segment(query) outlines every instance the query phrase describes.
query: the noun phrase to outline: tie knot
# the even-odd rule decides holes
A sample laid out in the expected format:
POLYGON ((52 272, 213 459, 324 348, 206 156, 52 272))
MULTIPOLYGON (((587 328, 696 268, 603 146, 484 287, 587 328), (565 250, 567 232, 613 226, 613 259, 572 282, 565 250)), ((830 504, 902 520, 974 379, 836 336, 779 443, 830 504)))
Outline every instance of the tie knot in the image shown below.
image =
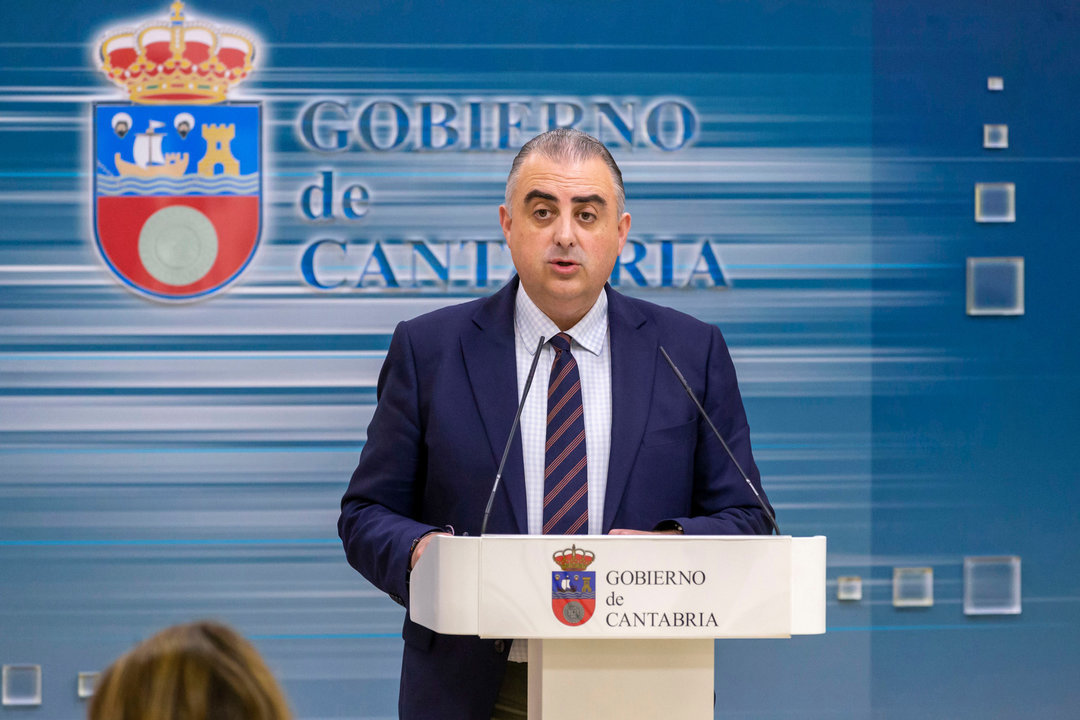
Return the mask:
POLYGON ((550 343, 559 353, 570 350, 570 344, 571 340, 570 336, 565 333, 560 333, 550 338, 550 343))

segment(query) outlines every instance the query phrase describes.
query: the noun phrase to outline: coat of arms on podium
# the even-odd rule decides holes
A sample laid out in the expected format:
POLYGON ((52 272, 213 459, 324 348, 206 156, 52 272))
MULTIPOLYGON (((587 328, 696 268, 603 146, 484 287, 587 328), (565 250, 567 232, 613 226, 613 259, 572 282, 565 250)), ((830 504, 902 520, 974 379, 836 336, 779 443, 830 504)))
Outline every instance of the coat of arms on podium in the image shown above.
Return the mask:
POLYGON ((572 545, 571 548, 560 550, 553 554, 553 560, 561 569, 552 573, 552 607, 555 617, 564 624, 570 626, 578 626, 587 622, 592 616, 595 610, 595 572, 585 570, 595 559, 595 554, 572 545))
POLYGON ((95 103, 93 111, 94 137, 93 206, 96 241, 101 258, 118 279, 140 294, 163 300, 189 300, 213 294, 236 280, 254 255, 260 234, 262 186, 261 163, 261 117, 259 103, 225 103, 228 91, 253 71, 254 44, 243 32, 185 19, 183 2, 173 2, 170 17, 134 28, 107 31, 98 49, 102 72, 129 94, 130 103, 95 103))

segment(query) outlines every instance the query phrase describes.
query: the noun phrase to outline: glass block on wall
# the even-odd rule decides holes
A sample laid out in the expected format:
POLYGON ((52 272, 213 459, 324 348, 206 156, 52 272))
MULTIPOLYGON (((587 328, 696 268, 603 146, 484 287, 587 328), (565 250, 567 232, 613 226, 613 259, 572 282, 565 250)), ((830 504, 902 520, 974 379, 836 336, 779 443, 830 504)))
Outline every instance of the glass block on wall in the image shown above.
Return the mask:
POLYGON ((42 671, 40 665, 2 665, 2 690, 0 699, 4 706, 33 706, 42 704, 42 671))
POLYGON ((929 567, 898 567, 893 569, 893 606, 898 607, 933 607, 933 569, 929 567))
POLYGON ((1015 222, 1015 183, 975 183, 975 221, 981 223, 1004 223, 1015 222))
POLYGON ((983 129, 983 147, 987 149, 1005 149, 1009 147, 1008 136, 1008 125, 1002 124, 984 124, 983 129))
POLYGON ((858 601, 862 599, 862 581, 860 576, 842 576, 837 578, 837 599, 841 601, 858 601))
POLYGON ((93 695, 96 685, 100 676, 100 672, 79 672, 77 676, 77 693, 79 698, 88 698, 93 695))
POLYGON ((997 557, 965 557, 964 562, 964 614, 969 615, 1005 615, 1021 613, 1021 562, 1019 556, 999 556, 997 557))
POLYGON ((987 79, 987 87, 989 91, 1003 91, 1004 87, 1004 79, 1000 76, 989 76, 987 79))
POLYGON ((1020 257, 991 257, 977 258, 967 258, 966 310, 968 315, 1014 316, 1024 314, 1024 259, 1020 257))

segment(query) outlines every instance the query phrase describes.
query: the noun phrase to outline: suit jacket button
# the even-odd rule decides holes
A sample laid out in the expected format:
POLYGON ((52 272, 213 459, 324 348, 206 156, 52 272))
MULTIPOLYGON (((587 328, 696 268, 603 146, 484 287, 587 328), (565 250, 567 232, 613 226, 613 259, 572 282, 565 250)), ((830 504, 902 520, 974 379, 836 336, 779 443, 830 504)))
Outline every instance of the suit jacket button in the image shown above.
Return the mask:
POLYGON ((494 646, 494 650, 498 653, 502 653, 505 649, 505 641, 500 639, 495 641, 494 646))

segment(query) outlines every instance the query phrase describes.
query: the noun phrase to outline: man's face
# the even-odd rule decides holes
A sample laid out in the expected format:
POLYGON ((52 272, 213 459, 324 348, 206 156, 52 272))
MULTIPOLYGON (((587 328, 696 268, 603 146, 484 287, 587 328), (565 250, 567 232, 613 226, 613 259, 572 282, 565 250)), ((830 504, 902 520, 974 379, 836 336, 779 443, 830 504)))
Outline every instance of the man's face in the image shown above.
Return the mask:
POLYGON ((505 205, 500 207, 500 222, 522 285, 536 305, 563 330, 569 329, 591 308, 609 277, 626 240, 631 223, 630 214, 617 212, 614 181, 611 172, 601 159, 595 158, 576 164, 565 164, 534 154, 523 162, 511 200, 513 215, 505 205))

